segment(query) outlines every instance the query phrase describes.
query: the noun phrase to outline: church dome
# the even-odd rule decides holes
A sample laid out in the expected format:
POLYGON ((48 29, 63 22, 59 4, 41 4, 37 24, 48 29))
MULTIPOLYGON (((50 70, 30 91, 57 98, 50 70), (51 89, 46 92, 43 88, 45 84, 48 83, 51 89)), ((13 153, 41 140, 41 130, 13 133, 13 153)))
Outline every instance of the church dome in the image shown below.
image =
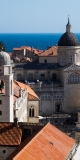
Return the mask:
POLYGON ((79 42, 75 35, 71 32, 71 27, 70 22, 68 17, 68 24, 66 26, 66 31, 61 37, 58 42, 58 46, 79 46, 79 42))
POLYGON ((10 58, 9 54, 3 51, 0 51, 0 66, 5 65, 10 65, 10 58))
POLYGON ((58 46, 79 46, 79 44, 78 40, 74 34, 70 32, 68 33, 69 32, 65 32, 61 37, 58 42, 58 46))

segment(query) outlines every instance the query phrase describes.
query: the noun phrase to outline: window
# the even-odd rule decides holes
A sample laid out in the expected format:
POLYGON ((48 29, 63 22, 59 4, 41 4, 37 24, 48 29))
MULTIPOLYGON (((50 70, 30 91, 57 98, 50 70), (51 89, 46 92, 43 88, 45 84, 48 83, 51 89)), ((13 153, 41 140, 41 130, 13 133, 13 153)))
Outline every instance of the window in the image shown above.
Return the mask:
POLYGON ((4 88, 4 84, 3 80, 0 80, 0 89, 2 93, 2 89, 4 88))
POLYGON ((69 63, 72 63, 72 55, 69 55, 69 63))
POLYGON ((44 63, 47 63, 47 60, 45 58, 44 63))
POLYGON ((3 150, 4 155, 6 152, 6 150, 3 150))
POLYGON ((55 111, 58 112, 56 113, 61 112, 61 103, 57 102, 55 105, 55 111))
POLYGON ((24 128, 24 136, 27 136, 31 135, 31 129, 28 129, 24 128))
POLYGON ((2 115, 2 111, 0 111, 0 115, 2 115))
POLYGON ((54 95, 54 99, 57 100, 61 100, 63 97, 64 96, 60 93, 58 93, 54 95))
POLYGON ((33 80, 33 74, 31 72, 29 75, 29 80, 33 80))
POLYGON ((52 80, 56 80, 56 73, 53 73, 52 76, 52 80))
POLYGON ((0 100, 0 104, 2 104, 2 100, 0 100))
POLYGON ((41 98, 43 100, 51 100, 51 96, 48 94, 46 93, 42 95, 41 98))
POLYGON ((68 79, 68 83, 80 83, 80 75, 76 73, 74 73, 70 75, 68 79))
POLYGON ((45 74, 41 74, 41 80, 44 80, 45 78, 45 74))
POLYGON ((64 57, 63 55, 61 60, 63 64, 65 61, 65 56, 64 57))
POLYGON ((31 108, 29 110, 29 117, 34 117, 34 109, 31 105, 31 108))

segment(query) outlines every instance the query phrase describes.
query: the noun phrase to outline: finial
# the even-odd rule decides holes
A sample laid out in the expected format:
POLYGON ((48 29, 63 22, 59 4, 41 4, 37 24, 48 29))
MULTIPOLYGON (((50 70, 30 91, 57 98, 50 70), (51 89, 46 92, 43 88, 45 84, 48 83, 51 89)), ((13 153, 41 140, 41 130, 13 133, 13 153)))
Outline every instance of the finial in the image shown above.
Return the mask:
POLYGON ((69 16, 68 14, 68 25, 70 25, 70 21, 69 16))
POLYGON ((68 14, 68 22, 66 26, 66 32, 69 32, 67 33, 71 32, 71 28, 69 16, 68 14))

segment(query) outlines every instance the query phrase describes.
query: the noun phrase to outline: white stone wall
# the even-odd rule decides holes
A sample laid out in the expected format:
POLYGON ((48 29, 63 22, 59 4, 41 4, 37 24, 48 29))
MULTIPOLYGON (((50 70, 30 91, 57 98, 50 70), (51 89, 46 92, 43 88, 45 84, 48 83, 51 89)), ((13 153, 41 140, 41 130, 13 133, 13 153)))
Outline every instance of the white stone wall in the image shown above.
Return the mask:
MULTIPOLYGON (((2 111, 2 115, 0 115, 0 122, 13 122, 13 74, 12 73, 8 74, 7 73, 7 69, 6 72, 0 76, 0 80, 4 80, 3 81, 5 85, 5 94, 3 95, 4 94, 0 94, 0 100, 2 100, 2 104, 0 106, 0 111, 2 111)), ((3 68, 4 70, 6 66, 3 66, 3 68)))
POLYGON ((80 55, 79 57, 80 53, 80 47, 79 46, 77 47, 72 46, 74 47, 70 46, 72 47, 68 46, 70 47, 65 46, 67 47, 61 47, 63 46, 60 47, 59 45, 58 50, 58 63, 62 66, 64 66, 70 64, 70 59, 69 61, 71 55, 72 57, 72 63, 78 64, 80 61, 80 55), (77 57, 78 57, 78 58, 77 59, 77 57))
POLYGON ((75 154, 72 159, 73 160, 80 160, 80 143, 75 154))

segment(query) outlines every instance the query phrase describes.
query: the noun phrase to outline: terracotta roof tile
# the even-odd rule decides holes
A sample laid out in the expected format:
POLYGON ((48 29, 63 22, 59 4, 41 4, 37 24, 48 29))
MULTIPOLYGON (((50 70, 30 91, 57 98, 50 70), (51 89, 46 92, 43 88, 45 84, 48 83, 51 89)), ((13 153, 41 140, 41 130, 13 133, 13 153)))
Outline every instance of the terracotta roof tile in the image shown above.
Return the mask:
POLYGON ((62 132, 52 125, 48 123, 32 140, 26 145, 25 143, 25 145, 21 151, 12 159, 11 160, 40 160, 60 160, 58 159, 62 160, 66 159, 66 158, 71 150, 71 149, 75 143, 75 140, 74 140, 66 135, 66 134, 62 132))
POLYGON ((43 52, 43 50, 39 50, 34 48, 32 48, 28 46, 23 46, 19 48, 13 48, 14 52, 15 51, 19 50, 17 51, 25 49, 32 52, 34 51, 35 54, 39 54, 39 53, 43 52))
POLYGON ((21 127, 15 127, 13 123, 9 123, 5 122, 1 123, 3 122, 0 122, 0 145, 3 145, 1 146, 6 145, 16 145, 14 146, 19 145, 20 145, 21 141, 22 134, 22 130, 21 127))
POLYGON ((19 99, 19 91, 21 87, 23 89, 21 90, 27 89, 28 91, 28 100, 39 100, 39 99, 35 92, 27 85, 22 83, 15 80, 14 81, 14 103, 17 99, 18 97, 19 99))
MULTIPOLYGON (((32 95, 32 99, 38 99, 39 99, 39 98, 33 90, 27 85, 22 83, 15 80, 14 81, 14 92, 16 92, 16 96, 20 97, 19 96, 19 92, 18 91, 20 88, 20 86, 23 90, 26 89, 28 90, 28 100, 29 98, 30 100, 32 95), (15 88, 15 86, 16 86, 16 87, 15 88), (30 95, 31 95, 31 96, 30 97, 30 95)), ((16 98, 15 97, 15 99, 16 99, 16 98)))
POLYGON ((57 56, 58 55, 57 50, 57 46, 54 46, 52 47, 47 50, 46 50, 39 55, 40 56, 57 56))
MULTIPOLYGON (((13 96, 14 100, 13 99, 14 103, 17 99, 17 98, 21 97, 19 95, 19 91, 21 87, 23 91, 24 90, 27 89, 28 91, 28 100, 32 100, 30 99, 35 100, 39 100, 39 98, 33 90, 27 85, 19 82, 15 80, 13 82, 13 94, 14 98, 13 96)), ((4 87, 1 91, 0 89, 0 94, 5 94, 5 91, 4 87)))

